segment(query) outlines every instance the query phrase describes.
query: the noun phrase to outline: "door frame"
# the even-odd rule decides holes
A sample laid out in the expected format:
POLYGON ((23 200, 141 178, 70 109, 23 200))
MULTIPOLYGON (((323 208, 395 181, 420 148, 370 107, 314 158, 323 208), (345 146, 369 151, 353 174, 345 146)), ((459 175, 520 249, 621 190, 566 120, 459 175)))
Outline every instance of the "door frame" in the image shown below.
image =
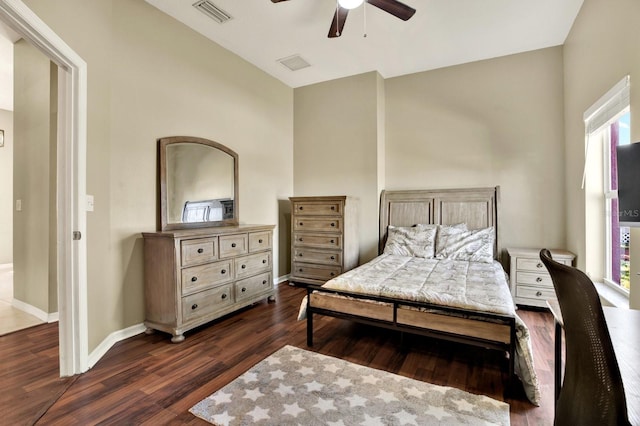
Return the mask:
POLYGON ((57 175, 57 249, 60 376, 68 376, 88 371, 87 265, 86 234, 86 145, 87 123, 87 66, 84 60, 20 0, 0 0, 0 19, 37 48, 59 67, 58 92, 57 175))

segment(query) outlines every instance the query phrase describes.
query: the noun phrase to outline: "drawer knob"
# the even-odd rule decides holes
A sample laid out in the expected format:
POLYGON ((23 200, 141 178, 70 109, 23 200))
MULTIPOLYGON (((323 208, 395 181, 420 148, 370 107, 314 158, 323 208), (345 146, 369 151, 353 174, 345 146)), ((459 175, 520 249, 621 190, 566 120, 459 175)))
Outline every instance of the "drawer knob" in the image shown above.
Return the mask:
POLYGON ((541 277, 537 277, 536 280, 536 282, 540 283, 541 281, 542 283, 542 278, 541 277))
POLYGON ((299 226, 303 226, 303 223, 301 222, 300 221, 299 226))
POLYGON ((334 244, 332 243, 335 243, 335 241, 336 240, 332 239, 331 238, 330 243, 334 244))
POLYGON ((244 287, 240 290, 243 292, 246 292, 247 288, 246 290, 246 287, 244 287))
POLYGON ((198 308, 198 305, 197 304, 193 304, 191 307, 192 310, 194 310, 198 308))
POLYGON ((226 273, 226 269, 222 269, 221 272, 221 274, 225 274, 226 273))
POLYGON ((262 283, 264 286, 267 282, 267 280, 263 280, 262 283))
POLYGON ((236 243, 232 243, 231 246, 233 248, 237 247, 236 246, 236 243))
POLYGON ((223 300, 227 298, 227 296, 224 292, 221 296, 221 300, 222 298, 223 300))
POLYGON ((262 261, 263 264, 266 264, 267 262, 266 258, 265 260, 264 258, 262 261))
POLYGON ((302 242, 303 240, 303 238, 299 238, 299 241, 302 242))
POLYGON ((542 296, 542 292, 541 291, 537 291, 536 294, 537 298, 538 297, 542 296))
POLYGON ((244 263, 241 267, 242 269, 246 269, 246 265, 244 263))
POLYGON ((331 276, 335 276, 335 273, 333 272, 330 273, 331 276))
POLYGON ((335 260, 335 256, 331 256, 330 258, 331 260, 335 260))
POLYGON ((543 266, 543 264, 539 262, 540 263, 537 263, 536 267, 538 268, 542 268, 543 266))
POLYGON ((301 207, 300 205, 299 210, 302 211, 303 209, 302 205, 301 207))
POLYGON ((331 226, 334 227, 335 227, 335 223, 331 223, 331 226))
POLYGON ((303 255, 303 253, 299 253, 299 255, 297 256, 302 257, 303 255))
POLYGON ((203 248, 200 248, 196 251, 200 254, 202 254, 204 252, 203 248))
POLYGON ((331 206, 331 210, 335 210, 335 206, 331 206))
POLYGON ((192 282, 196 282, 197 280, 197 276, 193 276, 191 279, 192 282))
POLYGON ((301 268, 300 267, 299 272, 303 272, 303 269, 301 268))
POLYGON ((258 241, 260 245, 261 244, 263 243, 263 239, 259 239, 258 241))

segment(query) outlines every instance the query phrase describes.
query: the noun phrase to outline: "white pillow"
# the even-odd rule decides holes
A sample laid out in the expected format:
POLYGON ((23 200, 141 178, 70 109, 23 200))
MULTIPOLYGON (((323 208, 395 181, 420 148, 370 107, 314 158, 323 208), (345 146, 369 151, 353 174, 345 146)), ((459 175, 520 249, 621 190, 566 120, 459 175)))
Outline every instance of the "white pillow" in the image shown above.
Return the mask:
POLYGON ((463 232, 467 232, 468 230, 466 223, 458 223, 460 224, 448 225, 438 225, 438 229, 436 238, 435 253, 436 254, 441 250, 445 243, 448 238, 452 235, 459 234, 463 232))
POLYGON ((435 250, 435 242, 437 226, 433 225, 419 225, 411 227, 398 227, 389 225, 387 239, 384 250, 384 254, 389 254, 427 258, 433 258, 435 250))
POLYGON ((493 263, 493 254, 495 238, 495 231, 493 227, 480 229, 471 231, 452 232, 438 237, 435 257, 438 259, 449 259, 471 261, 489 263, 493 263))

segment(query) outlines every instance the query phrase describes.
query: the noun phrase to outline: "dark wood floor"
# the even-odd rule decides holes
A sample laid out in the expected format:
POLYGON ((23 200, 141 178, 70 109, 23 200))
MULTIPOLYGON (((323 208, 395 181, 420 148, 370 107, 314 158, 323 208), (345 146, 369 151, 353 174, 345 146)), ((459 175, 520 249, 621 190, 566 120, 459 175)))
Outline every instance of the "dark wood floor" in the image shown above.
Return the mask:
MULTIPOLYGON (((304 289, 280 284, 277 303, 262 303, 188 333, 184 342, 173 345, 166 334, 140 335, 118 343, 87 373, 71 378, 58 379, 57 326, 50 324, 0 337, 0 387, 0 424, 32 425, 146 424, 150 425, 179 424, 201 425, 206 423, 190 414, 188 409, 284 345, 306 348, 306 321, 295 321, 304 289)), ((505 401, 511 405, 511 425, 551 425, 553 416, 553 320, 548 312, 519 310, 519 314, 529 327, 532 334, 537 373, 541 382, 543 398, 540 408, 529 404, 520 388, 506 400, 503 396, 506 361, 502 353, 415 336, 406 338, 407 346, 401 350, 399 335, 393 332, 336 319, 316 317, 314 351, 435 384, 455 387, 505 401)))

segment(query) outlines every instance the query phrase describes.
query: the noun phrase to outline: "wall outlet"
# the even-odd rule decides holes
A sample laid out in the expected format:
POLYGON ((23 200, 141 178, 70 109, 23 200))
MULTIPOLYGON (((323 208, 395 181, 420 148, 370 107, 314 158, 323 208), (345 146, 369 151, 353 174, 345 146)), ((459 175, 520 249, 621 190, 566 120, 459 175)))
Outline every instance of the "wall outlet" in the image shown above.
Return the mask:
POLYGON ((86 195, 86 210, 90 212, 94 211, 94 197, 91 195, 86 195))
POLYGON ((17 199, 15 202, 15 207, 16 211, 22 211, 22 201, 21 199, 17 199))

